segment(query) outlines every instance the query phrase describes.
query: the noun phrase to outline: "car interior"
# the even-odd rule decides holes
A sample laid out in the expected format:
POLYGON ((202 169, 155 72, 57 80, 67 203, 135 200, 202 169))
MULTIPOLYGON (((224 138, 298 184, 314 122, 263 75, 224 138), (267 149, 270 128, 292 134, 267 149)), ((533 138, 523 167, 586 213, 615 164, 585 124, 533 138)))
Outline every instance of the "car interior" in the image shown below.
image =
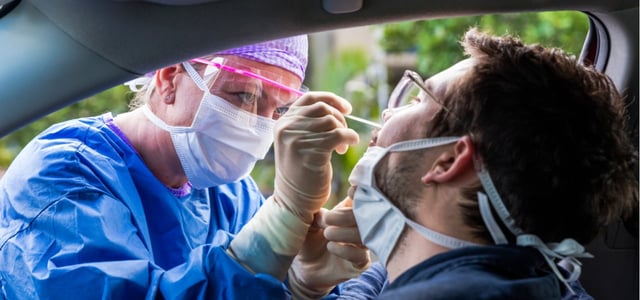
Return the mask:
MULTIPOLYGON (((628 102, 629 133, 638 148, 638 74, 639 4, 637 0, 486 0, 431 1, 413 0, 311 0, 299 1, 277 0, 0 0, 0 107, 0 138, 49 113, 163 66, 240 45, 298 34, 322 32, 352 27, 409 20, 434 19, 504 13, 579 10, 589 16, 590 27, 579 57, 611 77, 628 102)), ((583 260, 581 284, 596 299, 638 299, 638 209, 631 217, 609 226, 586 249, 597 258, 583 260)))

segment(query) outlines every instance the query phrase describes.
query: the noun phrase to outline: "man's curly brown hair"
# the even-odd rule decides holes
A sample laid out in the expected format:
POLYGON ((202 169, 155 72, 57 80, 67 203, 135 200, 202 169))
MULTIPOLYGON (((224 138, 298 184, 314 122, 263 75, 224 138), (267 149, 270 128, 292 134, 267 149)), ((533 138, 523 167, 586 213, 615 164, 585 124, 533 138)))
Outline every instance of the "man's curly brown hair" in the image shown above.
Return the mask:
MULTIPOLYGON (((638 183, 635 175, 637 164, 637 153, 625 131, 624 102, 610 78, 556 48, 547 48, 537 45, 526 45, 516 38, 508 36, 500 37, 490 36, 473 28, 465 34, 461 44, 475 63, 470 71, 450 85, 441 101, 449 110, 440 112, 432 124, 431 136, 452 136, 471 135, 477 154, 489 172, 499 193, 519 227, 526 232, 538 235, 546 242, 558 242, 565 238, 573 238, 582 243, 587 243, 595 237, 601 227, 634 209, 638 201, 638 183)), ((461 204, 468 224, 474 228, 479 236, 491 241, 478 211, 476 192, 482 189, 479 185, 466 190, 461 204)))

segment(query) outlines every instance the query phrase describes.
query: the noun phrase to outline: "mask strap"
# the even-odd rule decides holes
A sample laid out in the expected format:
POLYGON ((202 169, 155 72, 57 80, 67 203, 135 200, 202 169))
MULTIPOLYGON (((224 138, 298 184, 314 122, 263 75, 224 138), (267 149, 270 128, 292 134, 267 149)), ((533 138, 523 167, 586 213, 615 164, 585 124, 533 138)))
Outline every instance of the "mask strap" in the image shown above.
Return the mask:
POLYGON ((204 92, 209 92, 209 90, 201 76, 196 71, 191 64, 184 62, 182 64, 185 69, 199 89, 204 92))
POLYGON ((498 215, 505 225, 513 234, 517 236, 524 233, 520 228, 515 225, 515 220, 511 217, 509 212, 501 198, 498 193, 496 188, 493 183, 487 170, 483 166, 481 162, 477 159, 474 159, 474 163, 476 167, 478 177, 482 185, 487 193, 489 200, 496 211, 498 215))
POLYGON ((171 131, 171 127, 164 122, 164 121, 159 118, 152 112, 147 104, 146 104, 141 107, 141 108, 144 114, 153 124, 162 129, 169 132, 171 131))
MULTIPOLYGON (((459 140, 459 137, 439 137, 437 138, 432 138, 418 139, 406 141, 399 142, 391 145, 385 148, 381 147, 375 147, 383 149, 376 157, 376 161, 379 162, 382 157, 391 152, 399 152, 417 150, 426 148, 430 148, 443 145, 449 144, 459 140)), ((373 176, 372 174, 367 176, 373 176)))
POLYGON ((418 223, 411 220, 403 215, 407 224, 422 235, 424 237, 434 243, 447 248, 454 249, 471 246, 479 246, 479 244, 469 242, 459 239, 442 234, 425 227, 418 223))
POLYGON ((482 218, 492 237, 496 245, 505 244, 509 244, 504 234, 498 225, 493 216, 487 197, 484 193, 478 192, 478 199, 480 211, 482 218))
POLYGON ((385 149, 389 152, 396 152, 409 151, 421 149, 426 148, 430 148, 448 144, 455 142, 461 138, 458 137, 439 137, 435 138, 418 139, 400 142, 394 144, 385 149))
MULTIPOLYGON (((453 249, 471 246, 478 246, 478 244, 466 241, 445 235, 427 228, 416 222, 408 218, 393 205, 393 209, 398 211, 403 217, 406 223, 424 237, 436 244, 444 247, 453 249)), ((459 137, 438 137, 434 138, 419 139, 400 142, 389 146, 382 155, 386 154, 388 152, 396 152, 409 151, 440 146, 443 145, 450 144, 459 140, 459 137)))
POLYGON ((171 126, 167 124, 161 119, 158 117, 152 112, 147 104, 146 104, 141 107, 141 108, 144 114, 153 124, 162 129, 166 131, 171 133, 176 132, 186 132, 191 131, 191 127, 185 127, 171 126))
POLYGON ((575 292, 569 284, 569 283, 578 279, 581 273, 581 264, 577 259, 578 257, 583 258, 593 258, 593 255, 587 253, 582 245, 573 239, 565 239, 560 243, 553 243, 545 244, 538 236, 531 234, 524 234, 517 237, 517 245, 524 246, 530 246, 536 248, 542 255, 559 280, 564 284, 571 293, 575 295, 575 292), (570 265, 567 269, 569 276, 565 277, 558 269, 554 259, 558 259, 562 262, 570 265))
MULTIPOLYGON (((480 182, 487 193, 490 203, 496 211, 503 223, 516 237, 516 244, 520 246, 525 246, 533 247, 539 251, 545 259, 547 263, 557 277, 567 288, 575 296, 575 292, 568 283, 578 279, 581 272, 581 264, 576 258, 591 258, 594 256, 585 251, 582 245, 573 239, 565 239, 560 243, 549 243, 545 244, 537 235, 524 233, 523 230, 515 225, 515 221, 510 214, 499 195, 494 185, 488 172, 479 160, 475 159, 474 161, 480 182), (554 259, 559 259, 561 263, 570 265, 568 268, 569 276, 565 277, 558 269, 554 259)), ((485 221, 487 228, 491 231, 492 226, 485 221)), ((480 202, 482 197, 479 196, 479 205, 483 205, 480 202)), ((498 231, 502 231, 497 227, 498 231)))
POLYGON ((142 91, 145 87, 149 85, 153 77, 149 77, 143 76, 144 77, 139 77, 131 80, 124 83, 124 85, 128 86, 130 90, 134 92, 138 92, 142 91))

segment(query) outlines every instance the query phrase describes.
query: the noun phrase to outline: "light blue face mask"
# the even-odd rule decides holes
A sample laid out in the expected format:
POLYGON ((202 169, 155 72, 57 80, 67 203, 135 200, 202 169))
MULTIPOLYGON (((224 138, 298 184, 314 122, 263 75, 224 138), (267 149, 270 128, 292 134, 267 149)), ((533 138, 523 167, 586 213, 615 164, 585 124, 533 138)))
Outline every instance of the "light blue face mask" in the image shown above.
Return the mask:
MULTIPOLYGON (((370 147, 354 168, 349 178, 350 185, 357 187, 353 197, 353 209, 362 242, 376 255, 383 265, 387 265, 389 257, 396 245, 405 225, 409 226, 429 241, 444 247, 452 249, 477 245, 477 244, 451 237, 427 228, 409 219, 382 194, 376 185, 374 171, 381 159, 388 153, 431 148, 456 142, 459 137, 442 137, 436 138, 411 140, 397 143, 385 148, 374 146, 370 147)), ((578 257, 583 258, 594 257, 585 251, 584 247, 573 239, 566 239, 559 243, 544 243, 538 236, 526 233, 516 225, 495 187, 488 172, 483 166, 479 159, 474 159, 475 165, 480 182, 487 194, 479 192, 478 199, 479 209, 484 222, 495 244, 507 244, 508 241, 495 220, 491 211, 491 205, 505 225, 516 237, 516 244, 520 246, 528 246, 536 248, 543 256, 560 281, 564 283, 569 290, 574 293, 568 282, 577 280, 581 271, 578 257), (566 266, 570 274, 567 278, 558 270, 555 260, 566 266)))
POLYGON ((386 266, 389 257, 403 231, 405 224, 410 226, 425 238, 439 245, 449 248, 459 248, 476 244, 445 235, 427 228, 409 219, 380 192, 375 183, 374 170, 381 159, 389 152, 397 152, 431 148, 456 142, 459 137, 446 137, 444 138, 424 139, 414 140, 397 143, 385 148, 375 146, 369 147, 364 155, 355 166, 349 178, 350 184, 357 187, 353 198, 353 210, 363 243, 376 255, 382 264, 386 266))

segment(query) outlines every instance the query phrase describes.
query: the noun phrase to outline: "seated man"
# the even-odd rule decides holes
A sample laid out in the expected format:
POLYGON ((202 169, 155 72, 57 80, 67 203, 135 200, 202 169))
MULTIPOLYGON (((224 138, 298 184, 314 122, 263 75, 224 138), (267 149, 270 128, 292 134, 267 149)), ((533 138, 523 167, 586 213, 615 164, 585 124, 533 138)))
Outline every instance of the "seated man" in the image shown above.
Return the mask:
POLYGON ((425 81, 409 70, 390 98, 390 109, 383 112, 384 125, 374 136, 371 145, 351 174, 353 210, 362 241, 386 268, 390 284, 379 294, 382 299, 556 299, 583 293, 576 281, 581 273, 578 258, 591 257, 582 246, 594 238, 601 227, 630 211, 637 201, 638 184, 634 177, 636 153, 624 131, 623 102, 610 79, 559 50, 527 45, 511 37, 492 37, 471 28, 461 43, 469 57, 425 81))

